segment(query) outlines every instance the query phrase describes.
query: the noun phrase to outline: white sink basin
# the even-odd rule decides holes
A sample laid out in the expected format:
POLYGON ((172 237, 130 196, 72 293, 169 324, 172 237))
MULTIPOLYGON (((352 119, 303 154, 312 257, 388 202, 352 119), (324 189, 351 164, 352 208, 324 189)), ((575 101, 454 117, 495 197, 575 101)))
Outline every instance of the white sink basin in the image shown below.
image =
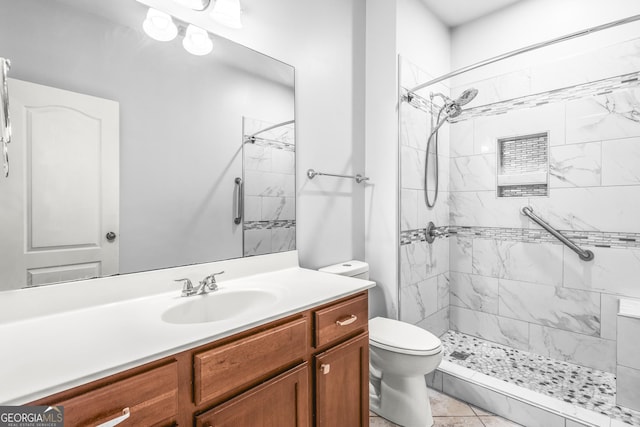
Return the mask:
POLYGON ((275 304, 279 299, 278 294, 272 291, 259 289, 239 289, 237 290, 223 290, 211 292, 207 294, 185 297, 184 301, 173 307, 166 310, 161 316, 162 320, 168 323, 183 324, 203 323, 224 321, 253 312, 267 308, 275 304))

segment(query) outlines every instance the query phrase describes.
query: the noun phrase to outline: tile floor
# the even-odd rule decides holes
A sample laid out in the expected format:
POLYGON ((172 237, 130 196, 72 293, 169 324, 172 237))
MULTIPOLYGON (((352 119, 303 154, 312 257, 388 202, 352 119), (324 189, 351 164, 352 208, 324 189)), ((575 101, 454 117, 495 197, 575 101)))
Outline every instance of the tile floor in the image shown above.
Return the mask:
POLYGON ((444 359, 459 365, 505 381, 605 415, 631 425, 640 426, 640 411, 635 411, 616 405, 616 379, 614 374, 589 368, 515 349, 454 331, 449 331, 441 337, 445 350, 444 359), (463 360, 453 357, 454 352, 468 356, 463 360))
MULTIPOLYGON (((520 425, 472 406, 466 403, 441 393, 435 390, 429 389, 429 395, 431 404, 432 414, 434 418, 434 427, 512 427, 520 425)), ((400 427, 385 419, 377 416, 372 411, 370 414, 370 427, 400 427)))

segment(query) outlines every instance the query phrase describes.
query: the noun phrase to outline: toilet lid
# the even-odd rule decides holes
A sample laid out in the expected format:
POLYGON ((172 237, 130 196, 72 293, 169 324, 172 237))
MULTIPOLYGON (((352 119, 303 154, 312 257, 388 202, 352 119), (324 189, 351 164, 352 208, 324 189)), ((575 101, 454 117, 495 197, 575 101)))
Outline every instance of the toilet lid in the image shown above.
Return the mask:
POLYGON ((377 317, 369 320, 369 332, 370 344, 376 347, 407 354, 424 355, 428 355, 438 353, 441 349, 441 341, 436 336, 425 330, 417 326, 392 319, 377 317))

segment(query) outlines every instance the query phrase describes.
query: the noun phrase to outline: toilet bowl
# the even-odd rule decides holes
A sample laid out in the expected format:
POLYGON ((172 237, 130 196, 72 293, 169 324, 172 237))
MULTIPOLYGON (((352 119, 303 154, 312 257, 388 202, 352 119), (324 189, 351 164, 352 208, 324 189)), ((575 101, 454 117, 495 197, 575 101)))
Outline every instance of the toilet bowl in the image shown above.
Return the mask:
MULTIPOLYGON (((425 375, 435 370, 442 360, 443 351, 441 342, 436 336, 421 328, 401 321, 380 317, 369 319, 370 379, 369 390, 371 411, 403 427, 429 427, 434 425, 426 386, 425 375)), ((321 271, 364 279, 368 279, 368 263, 353 260, 319 269, 321 271)))
POLYGON ((370 348, 370 409, 377 414, 404 427, 431 427, 433 422, 425 379, 425 375, 435 370, 442 360, 443 349, 440 341, 436 336, 425 330, 410 324, 391 319, 377 317, 369 320, 370 348))

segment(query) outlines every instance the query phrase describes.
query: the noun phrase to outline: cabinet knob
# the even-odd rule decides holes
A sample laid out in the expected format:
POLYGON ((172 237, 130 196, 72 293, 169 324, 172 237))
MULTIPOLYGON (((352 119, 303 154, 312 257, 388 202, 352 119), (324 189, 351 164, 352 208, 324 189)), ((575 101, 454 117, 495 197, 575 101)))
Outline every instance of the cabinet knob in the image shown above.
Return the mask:
POLYGON ((321 373, 325 375, 329 373, 330 371, 330 364, 321 364, 320 369, 321 373))
POLYGON ((353 323, 357 320, 357 316, 352 314, 348 317, 340 320, 335 321, 336 325, 341 326, 345 326, 349 325, 353 323))

